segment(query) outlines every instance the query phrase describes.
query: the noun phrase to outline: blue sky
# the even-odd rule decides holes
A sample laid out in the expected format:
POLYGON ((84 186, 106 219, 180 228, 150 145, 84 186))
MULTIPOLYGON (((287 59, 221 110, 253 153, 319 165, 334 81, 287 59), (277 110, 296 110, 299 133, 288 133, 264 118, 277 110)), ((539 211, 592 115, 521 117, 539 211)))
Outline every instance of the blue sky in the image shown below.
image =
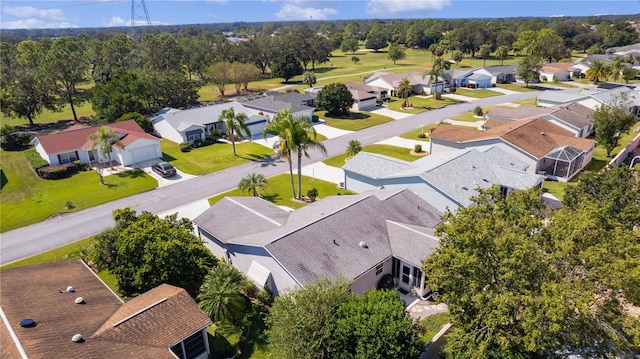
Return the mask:
MULTIPOLYGON (((243 21, 247 22, 301 20, 330 20, 376 18, 468 18, 533 16, 537 17, 602 15, 607 14, 640 14, 640 3, 636 0, 502 0, 492 1, 470 0, 311 0, 144 0, 153 24, 172 24, 217 23, 243 21)), ((16 0, 1 0, 0 5, 0 29, 90 27, 127 26, 131 21, 131 0, 42 0, 38 1, 16 0)), ((137 6, 136 19, 142 21, 144 12, 137 6)), ((138 5, 141 0, 135 0, 138 5)))

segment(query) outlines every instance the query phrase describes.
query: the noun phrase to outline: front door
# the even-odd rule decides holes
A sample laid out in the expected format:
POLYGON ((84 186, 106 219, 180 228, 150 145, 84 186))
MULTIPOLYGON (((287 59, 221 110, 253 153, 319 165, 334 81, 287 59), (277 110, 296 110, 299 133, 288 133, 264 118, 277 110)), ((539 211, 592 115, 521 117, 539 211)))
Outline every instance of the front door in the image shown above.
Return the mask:
POLYGON ((411 285, 412 281, 411 274, 412 266, 410 266, 404 263, 401 263, 401 268, 399 286, 404 289, 408 291, 412 290, 411 289, 411 285))

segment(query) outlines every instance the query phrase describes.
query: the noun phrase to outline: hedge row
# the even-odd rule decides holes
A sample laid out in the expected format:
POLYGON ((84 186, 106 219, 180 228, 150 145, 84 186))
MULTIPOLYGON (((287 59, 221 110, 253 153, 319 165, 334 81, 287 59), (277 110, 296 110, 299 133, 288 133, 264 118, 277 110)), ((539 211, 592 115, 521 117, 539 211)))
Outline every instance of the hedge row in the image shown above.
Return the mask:
POLYGON ((69 177, 78 172, 78 167, 73 163, 68 163, 59 165, 52 166, 48 166, 42 167, 38 170, 38 174, 45 179, 58 179, 65 178, 69 177))
POLYGON ((34 148, 30 149, 29 149, 24 152, 27 159, 29 163, 36 173, 38 173, 38 170, 41 168, 49 165, 48 162, 41 157, 34 148))

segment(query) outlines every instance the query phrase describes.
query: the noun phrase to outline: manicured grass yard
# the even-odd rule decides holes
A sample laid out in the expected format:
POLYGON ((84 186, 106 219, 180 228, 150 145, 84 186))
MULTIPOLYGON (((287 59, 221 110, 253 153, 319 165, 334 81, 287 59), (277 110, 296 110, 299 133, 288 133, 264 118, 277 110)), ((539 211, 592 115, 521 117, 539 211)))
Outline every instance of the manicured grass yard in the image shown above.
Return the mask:
POLYGON ((100 185, 99 176, 95 171, 81 172, 69 178, 57 180, 45 180, 37 176, 33 171, 27 161, 23 151, 1 151, 3 179, 0 201, 2 208, 0 215, 0 231, 3 232, 41 221, 55 214, 77 211, 110 201, 153 189, 157 186, 157 181, 140 170, 134 170, 104 177, 105 185, 100 185), (68 200, 75 207, 71 209, 65 208, 68 200))
POLYGON ((421 138, 418 136, 423 133, 424 133, 428 135, 430 131, 440 125, 438 124, 432 124, 430 125, 421 127, 411 131, 403 133, 398 135, 399 137, 411 140, 423 141, 428 142, 430 141, 429 137, 421 138))
MULTIPOLYGON (((295 209, 305 206, 308 203, 300 201, 294 200, 290 180, 290 175, 287 173, 271 177, 267 179, 268 183, 264 197, 267 200, 279 206, 286 206, 295 209)), ((318 199, 330 196, 339 195, 345 195, 354 194, 353 192, 338 188, 336 184, 329 182, 304 176, 302 178, 302 195, 306 196, 307 191, 315 187, 318 189, 318 199)), ((209 198, 209 204, 213 205, 224 197, 229 196, 250 196, 251 194, 247 192, 243 192, 237 188, 235 189, 209 198)), ((294 168, 294 180, 297 194, 297 176, 294 168)))
MULTIPOLYGON (((411 150, 407 148, 382 144, 374 144, 363 146, 362 151, 380 154, 395 158, 402 160, 411 162, 423 157, 421 156, 414 156, 410 154, 411 150)), ((336 167, 341 167, 345 164, 345 160, 350 156, 346 153, 329 158, 323 161, 324 164, 336 167)), ((423 145, 423 150, 427 150, 426 145, 423 145)))
POLYGON ((400 98, 391 98, 391 101, 387 105, 388 109, 396 111, 415 114, 424 112, 424 111, 442 108, 459 102, 458 100, 453 99, 443 96, 441 100, 437 100, 430 96, 428 97, 424 97, 412 96, 407 99, 412 108, 407 108, 403 110, 401 106, 404 100, 400 98))
MULTIPOLYGON (((55 112, 45 109, 42 114, 38 116, 34 119, 34 123, 47 123, 62 120, 73 119, 73 117, 70 106, 68 104, 63 107, 61 112, 55 112)), ((83 117, 87 117, 96 115, 90 102, 84 102, 81 104, 74 104, 74 105, 78 118, 83 117)), ((0 114, 0 120, 4 126, 4 124, 8 124, 12 126, 23 125, 27 125, 29 120, 18 118, 5 116, 0 114)))
POLYGON ((455 94, 458 95, 475 98, 485 98, 497 96, 501 96, 503 94, 489 89, 475 89, 457 88, 455 94))
POLYGON ((270 156, 274 154, 273 150, 253 142, 248 142, 236 143, 236 148, 237 156, 233 155, 232 145, 225 143, 219 143, 194 149, 189 152, 181 152, 178 144, 168 140, 162 139, 161 144, 164 159, 185 173, 196 175, 201 175, 213 172, 248 162, 260 160, 266 156, 270 156))
POLYGON ((524 84, 516 83, 509 83, 507 84, 497 84, 497 87, 509 90, 520 92, 529 92, 538 90, 533 84, 529 84, 529 86, 525 88, 524 84))
POLYGON ((422 338, 424 343, 428 344, 435 335, 441 330, 443 326, 450 322, 452 316, 447 312, 443 313, 438 313, 430 316, 421 321, 419 325, 419 330, 423 333, 422 338))
MULTIPOLYGON (((451 118, 451 120, 459 121, 470 122, 470 126, 476 126, 475 124, 471 124, 471 123, 485 120, 481 117, 475 117, 475 114, 471 111, 472 112, 467 112, 451 118)), ((489 111, 491 107, 486 107, 482 109, 485 113, 489 111)))
POLYGON ((356 131, 388 122, 393 121, 393 118, 367 112, 355 113, 351 113, 346 117, 331 117, 327 115, 326 111, 316 111, 315 113, 319 118, 324 120, 326 125, 344 130, 356 131))

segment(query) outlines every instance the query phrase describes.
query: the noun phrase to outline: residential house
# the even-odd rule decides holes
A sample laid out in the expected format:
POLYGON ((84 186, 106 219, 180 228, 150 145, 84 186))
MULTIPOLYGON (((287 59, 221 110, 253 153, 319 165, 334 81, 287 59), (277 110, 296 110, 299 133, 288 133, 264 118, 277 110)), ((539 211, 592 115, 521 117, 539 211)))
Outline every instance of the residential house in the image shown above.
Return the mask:
POLYGON ((566 104, 552 107, 541 107, 525 105, 521 105, 516 107, 494 107, 488 112, 486 116, 490 120, 482 125, 485 130, 505 122, 538 117, 548 120, 561 127, 572 132, 576 137, 588 137, 593 131, 593 120, 592 116, 593 110, 578 103, 571 102, 566 104))
POLYGON ((591 95, 600 92, 596 90, 589 90, 581 88, 573 88, 575 89, 570 89, 558 91, 545 91, 536 98, 536 102, 537 106, 548 107, 562 105, 577 102, 583 101, 589 99, 591 95))
POLYGON ((269 119, 273 119, 273 116, 279 111, 283 109, 290 109, 293 116, 305 116, 311 119, 315 110, 315 94, 302 94, 295 92, 268 92, 263 95, 252 97, 242 101, 242 105, 255 113, 262 114, 269 119))
POLYGON ((485 131, 481 131, 449 125, 440 125, 431 132, 430 152, 434 154, 444 151, 500 144, 502 148, 528 165, 527 171, 532 173, 543 174, 549 179, 561 181, 568 181, 587 165, 591 161, 595 145, 595 141, 583 138, 575 137, 573 133, 542 118, 535 118, 509 122, 495 126, 485 131))
POLYGON ((12 268, 1 270, 2 290, 0 294, 0 305, 2 340, 0 357, 7 358, 132 358, 201 359, 208 358, 210 352, 206 329, 211 321, 184 289, 166 284, 159 286, 128 301, 124 302, 102 282, 92 270, 80 259, 53 263, 12 268))
POLYGON ((492 86, 491 81, 491 76, 479 72, 475 72, 466 78, 466 87, 473 88, 488 88, 492 86))
POLYGON ((462 70, 458 69, 447 70, 446 72, 451 79, 449 84, 459 87, 463 87, 486 88, 490 87, 494 84, 501 83, 510 83, 516 81, 515 74, 517 67, 515 64, 510 66, 498 66, 480 67, 472 69, 466 69, 462 70))
MULTIPOLYGON (((33 140, 34 146, 39 155, 51 165, 57 165, 77 161, 88 164, 99 162, 107 162, 108 158, 100 158, 100 149, 98 144, 94 149, 94 142, 89 140, 89 136, 96 134, 100 126, 92 126, 74 125, 61 132, 36 136, 33 140)), ((162 157, 159 139, 146 133, 134 120, 103 125, 117 133, 120 145, 114 144, 111 149, 111 160, 126 166, 131 166, 135 164, 160 158, 162 157)))
POLYGON ((374 86, 386 90, 388 95, 396 97, 402 97, 402 94, 398 93, 399 86, 403 79, 408 78, 413 89, 413 93, 420 93, 424 91, 424 93, 429 94, 437 91, 444 92, 445 84, 442 78, 434 79, 433 84, 430 77, 414 71, 412 72, 399 73, 395 74, 384 72, 376 72, 365 79, 364 83, 367 85, 374 86))
POLYGON ((261 137, 264 128, 267 122, 267 117, 259 114, 243 105, 238 101, 224 103, 181 110, 168 108, 162 110, 154 115, 151 120, 155 133, 162 137, 177 143, 187 142, 192 143, 196 140, 203 140, 211 136, 212 132, 216 130, 226 134, 226 127, 224 121, 220 121, 220 117, 223 111, 232 108, 236 114, 243 113, 247 115, 248 119, 245 123, 251 132, 252 137, 261 137))
POLYGON ((341 277, 352 281, 351 290, 355 293, 360 293, 383 286, 388 274, 397 280, 397 287, 407 292, 415 290, 416 295, 426 295, 429 289, 425 288, 421 262, 438 246, 438 239, 434 235, 434 228, 440 221, 441 212, 409 190, 391 189, 358 194, 327 197, 291 212, 274 205, 258 197, 225 197, 194 219, 199 234, 216 256, 223 258, 251 279, 260 287, 268 288, 275 295, 325 279, 335 280, 341 277))
POLYGON ((495 66, 482 67, 479 71, 485 73, 491 77, 491 84, 502 84, 516 82, 516 76, 515 74, 518 68, 518 65, 495 65, 495 66))
POLYGON ((443 213, 447 209, 454 211, 460 207, 466 207, 472 204, 471 198, 478 195, 477 189, 498 185, 505 194, 513 190, 521 190, 531 187, 541 187, 545 177, 525 171, 529 165, 495 145, 491 146, 440 152, 432 154, 412 162, 408 162, 378 154, 361 152, 352 158, 342 167, 345 174, 344 188, 358 192, 381 188, 391 189, 408 188, 443 213))
POLYGON ((377 106, 377 101, 386 98, 386 90, 378 87, 355 82, 350 82, 345 84, 349 90, 354 100, 354 103, 351 110, 356 111, 364 111, 372 109, 377 106))
POLYGON ((557 81, 567 81, 573 78, 574 76, 579 75, 580 71, 576 71, 572 65, 568 63, 544 63, 539 73, 542 81, 552 82, 557 81))

